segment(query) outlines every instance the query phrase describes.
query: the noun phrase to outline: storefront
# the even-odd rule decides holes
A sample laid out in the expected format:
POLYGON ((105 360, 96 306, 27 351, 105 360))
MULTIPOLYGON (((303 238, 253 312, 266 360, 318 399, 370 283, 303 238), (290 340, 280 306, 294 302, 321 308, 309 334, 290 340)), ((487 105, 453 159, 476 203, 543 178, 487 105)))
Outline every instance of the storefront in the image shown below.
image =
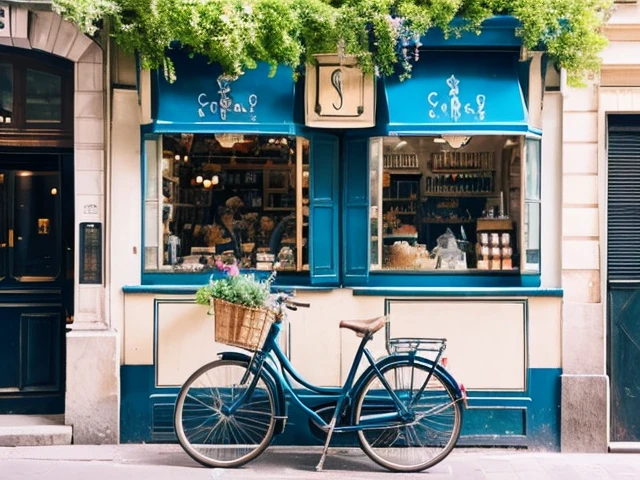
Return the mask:
MULTIPOLYGON (((280 67, 272 78, 263 64, 237 79, 226 78, 204 60, 176 56, 178 80, 172 84, 155 75, 153 121, 142 129, 143 223, 142 282, 124 287, 123 364, 121 370, 121 442, 171 441, 173 405, 178 388, 188 375, 226 347, 213 343, 211 318, 193 302, 193 292, 212 275, 223 275, 215 266, 216 257, 262 276, 278 269, 277 286, 294 287, 300 300, 312 303, 312 309, 291 314, 285 346, 292 361, 309 380, 321 385, 339 385, 344 378, 357 338, 337 326, 341 319, 391 314, 390 335, 448 337, 447 364, 471 393, 470 407, 465 417, 461 442, 468 445, 514 445, 555 450, 559 445, 561 290, 540 276, 545 256, 559 253, 543 251, 542 214, 547 193, 541 186, 543 159, 541 110, 544 72, 540 54, 522 62, 514 24, 509 18, 487 22, 483 34, 447 41, 435 36, 426 38, 410 81, 377 81, 375 127, 325 129, 304 127, 304 80, 293 83, 291 71, 280 67)), ((292 444, 318 443, 313 430, 292 406, 287 430, 275 441, 292 444)), ((333 83, 336 110, 347 84, 333 83)), ((384 334, 379 334, 372 349, 378 354, 385 352, 384 334)))

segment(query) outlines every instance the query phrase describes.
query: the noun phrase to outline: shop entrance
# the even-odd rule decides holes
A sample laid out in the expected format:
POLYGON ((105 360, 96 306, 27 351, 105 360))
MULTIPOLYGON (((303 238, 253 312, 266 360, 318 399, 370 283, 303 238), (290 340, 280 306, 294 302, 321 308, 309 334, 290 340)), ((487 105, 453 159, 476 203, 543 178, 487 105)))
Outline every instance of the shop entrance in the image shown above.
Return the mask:
POLYGON ((640 411, 638 404, 640 397, 640 257, 637 253, 640 246, 640 115, 611 115, 608 119, 608 252, 607 257, 608 273, 608 372, 611 382, 611 442, 640 442, 640 411))
POLYGON ((47 414, 64 413, 64 383, 65 333, 66 318, 72 314, 73 295, 73 155, 69 152, 29 151, 0 152, 0 328, 2 332, 0 338, 0 413, 29 414, 47 414))

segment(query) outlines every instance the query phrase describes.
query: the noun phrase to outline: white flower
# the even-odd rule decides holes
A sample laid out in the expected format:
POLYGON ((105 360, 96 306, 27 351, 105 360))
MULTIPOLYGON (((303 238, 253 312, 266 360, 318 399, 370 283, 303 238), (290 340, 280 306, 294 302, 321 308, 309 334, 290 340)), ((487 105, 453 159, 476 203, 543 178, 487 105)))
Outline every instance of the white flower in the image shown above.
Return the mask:
POLYGON ((228 15, 224 14, 220 16, 220 19, 225 23, 230 23, 230 17, 228 15))
POLYGON ((251 15, 253 13, 253 9, 251 5, 245 5, 244 8, 244 13, 247 15, 251 15))

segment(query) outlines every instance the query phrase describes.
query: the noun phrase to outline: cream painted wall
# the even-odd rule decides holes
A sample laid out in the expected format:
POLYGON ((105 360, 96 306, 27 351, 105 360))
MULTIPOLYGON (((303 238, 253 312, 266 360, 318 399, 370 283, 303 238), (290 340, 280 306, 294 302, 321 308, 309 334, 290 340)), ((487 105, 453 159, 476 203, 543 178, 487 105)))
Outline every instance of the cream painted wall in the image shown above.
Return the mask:
MULTIPOLYGON (((391 302, 391 335, 442 337, 448 338, 447 356, 453 373, 469 388, 523 390, 525 383, 526 367, 541 368, 560 368, 561 298, 501 299, 413 299, 407 302, 391 302), (528 330, 524 327, 525 301, 528 301, 528 330)), ((154 364, 154 331, 157 331, 157 380, 159 385, 168 386, 180 385, 198 367, 216 358, 216 353, 230 348, 214 342, 213 317, 207 315, 205 307, 193 304, 193 296, 174 296, 143 294, 126 294, 125 299, 124 359, 126 364, 154 364)), ((296 296, 299 301, 311 303, 312 307, 292 312, 283 331, 282 345, 292 362, 304 377, 319 385, 340 385, 346 376, 359 340, 352 331, 338 328, 340 320, 376 317, 385 314, 385 298, 370 296, 353 296, 351 290, 339 289, 333 291, 311 292, 302 291, 296 296)), ((385 332, 380 330, 369 347, 375 357, 385 354, 385 332)))

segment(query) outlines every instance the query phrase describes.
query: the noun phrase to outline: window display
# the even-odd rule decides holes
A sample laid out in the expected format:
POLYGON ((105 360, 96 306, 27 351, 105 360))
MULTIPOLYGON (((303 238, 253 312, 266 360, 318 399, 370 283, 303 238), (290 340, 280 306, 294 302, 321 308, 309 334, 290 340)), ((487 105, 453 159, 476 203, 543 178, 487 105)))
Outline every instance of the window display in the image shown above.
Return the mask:
POLYGON ((214 268, 218 259, 225 264, 235 264, 244 269, 297 271, 308 270, 307 244, 309 205, 309 142, 305 139, 287 136, 208 134, 168 134, 157 140, 147 142, 147 198, 145 212, 146 234, 145 265, 147 271, 201 271, 214 268), (157 229, 154 222, 160 222, 157 229))
POLYGON ((520 270, 521 193, 521 164, 523 138, 493 135, 468 137, 389 137, 372 139, 370 143, 371 191, 371 270, 438 271, 459 271, 470 270, 503 271, 520 270))

